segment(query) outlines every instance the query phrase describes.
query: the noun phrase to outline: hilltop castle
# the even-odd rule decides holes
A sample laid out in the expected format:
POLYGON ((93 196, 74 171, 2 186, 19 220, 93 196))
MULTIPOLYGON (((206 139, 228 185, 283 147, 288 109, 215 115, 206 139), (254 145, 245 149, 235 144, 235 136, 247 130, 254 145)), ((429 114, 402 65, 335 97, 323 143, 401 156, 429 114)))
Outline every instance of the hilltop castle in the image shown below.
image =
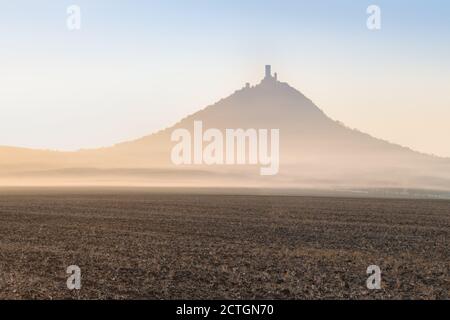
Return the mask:
MULTIPOLYGON (((261 83, 267 83, 274 82, 278 81, 278 77, 277 73, 273 73, 275 74, 272 76, 271 65, 266 65, 265 68, 265 76, 261 83)), ((251 88, 250 82, 249 84, 248 81, 245 85, 246 90, 247 89, 251 88)))
POLYGON ((278 79, 277 73, 274 73, 273 77, 272 75, 271 70, 271 65, 266 65, 265 68, 265 76, 264 80, 273 80, 277 81, 278 80, 277 77, 278 79))

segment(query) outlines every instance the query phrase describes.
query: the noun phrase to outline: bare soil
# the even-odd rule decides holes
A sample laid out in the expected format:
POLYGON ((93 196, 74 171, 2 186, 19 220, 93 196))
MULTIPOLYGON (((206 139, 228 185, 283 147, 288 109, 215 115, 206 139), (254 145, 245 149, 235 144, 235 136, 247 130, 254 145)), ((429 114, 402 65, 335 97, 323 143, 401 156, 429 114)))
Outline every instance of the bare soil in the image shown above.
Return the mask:
POLYGON ((88 191, 2 191, 0 198, 0 299, 295 299, 450 299, 450 201, 277 196, 191 195, 133 191, 92 190, 88 191), (382 289, 374 292, 366 288, 366 270, 369 265, 379 265, 382 271, 382 289), (82 270, 82 288, 78 291, 68 291, 66 267, 77 264, 82 270))

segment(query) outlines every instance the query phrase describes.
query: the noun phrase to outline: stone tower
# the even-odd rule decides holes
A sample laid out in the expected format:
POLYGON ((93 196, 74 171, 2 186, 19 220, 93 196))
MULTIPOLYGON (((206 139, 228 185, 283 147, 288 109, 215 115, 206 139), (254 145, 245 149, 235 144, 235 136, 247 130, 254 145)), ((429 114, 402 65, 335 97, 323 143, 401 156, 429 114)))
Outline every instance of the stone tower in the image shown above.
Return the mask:
POLYGON ((266 65, 265 68, 265 79, 269 79, 272 78, 271 69, 271 65, 266 65))

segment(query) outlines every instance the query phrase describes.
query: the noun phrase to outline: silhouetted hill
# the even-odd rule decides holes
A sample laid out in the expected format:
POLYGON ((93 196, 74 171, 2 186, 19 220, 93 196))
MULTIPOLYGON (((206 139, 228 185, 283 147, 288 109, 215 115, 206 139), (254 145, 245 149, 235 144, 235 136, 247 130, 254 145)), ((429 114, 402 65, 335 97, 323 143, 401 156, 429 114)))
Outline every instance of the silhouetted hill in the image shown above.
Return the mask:
POLYGON ((46 177, 55 183, 69 183, 74 180, 78 184, 118 184, 159 185, 234 186, 296 188, 416 188, 450 190, 450 160, 422 154, 401 146, 377 139, 359 131, 348 128, 339 122, 332 120, 310 100, 300 92, 269 75, 257 85, 245 87, 212 105, 183 119, 171 127, 134 141, 122 143, 106 148, 69 153, 8 148, 0 148, 0 183, 6 184, 14 180, 14 176, 20 176, 25 185, 27 181, 35 182, 46 177), (226 129, 231 128, 280 129, 280 172, 278 176, 264 177, 259 175, 259 166, 208 166, 204 165, 177 167, 171 163, 170 152, 175 143, 170 138, 172 131, 178 128, 185 128, 192 131, 194 121, 203 121, 204 130, 209 128, 226 129), (67 175, 67 171, 76 169, 90 171, 94 170, 96 174, 67 175), (167 180, 156 174, 155 169, 167 174, 167 180), (137 179, 137 170, 142 170, 141 178, 137 179), (49 170, 59 170, 50 175, 49 170), (130 168, 134 174, 126 174, 130 168))

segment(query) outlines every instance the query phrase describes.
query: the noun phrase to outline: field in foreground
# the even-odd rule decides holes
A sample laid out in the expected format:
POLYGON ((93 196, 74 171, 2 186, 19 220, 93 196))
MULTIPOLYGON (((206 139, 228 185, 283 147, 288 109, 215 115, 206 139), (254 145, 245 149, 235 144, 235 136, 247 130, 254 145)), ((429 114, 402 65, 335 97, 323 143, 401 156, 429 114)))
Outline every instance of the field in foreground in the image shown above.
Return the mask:
POLYGON ((3 192, 0 196, 0 298, 22 299, 26 298, 53 299, 67 298, 96 299, 135 299, 224 298, 251 299, 256 298, 299 299, 346 298, 379 299, 405 298, 450 299, 450 201, 265 196, 193 195, 96 190, 90 192, 72 191, 35 191, 3 192), (66 286, 66 267, 77 264, 82 269, 82 290, 70 292, 66 286), (366 268, 374 264, 380 266, 382 273, 382 291, 369 291, 366 287, 366 268))

